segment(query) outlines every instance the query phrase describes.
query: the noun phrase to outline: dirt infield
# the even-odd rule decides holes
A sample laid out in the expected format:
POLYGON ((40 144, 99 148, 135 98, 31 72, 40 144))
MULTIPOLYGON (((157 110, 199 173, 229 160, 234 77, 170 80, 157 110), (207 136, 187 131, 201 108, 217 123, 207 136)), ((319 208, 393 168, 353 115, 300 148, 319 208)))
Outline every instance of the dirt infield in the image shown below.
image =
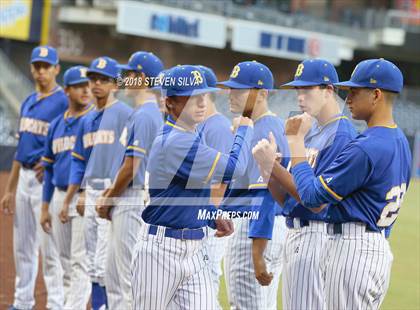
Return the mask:
MULTIPOLYGON (((15 271, 13 259, 13 241, 12 234, 13 226, 13 216, 6 216, 0 211, 0 310, 7 309, 13 302, 15 271)), ((45 309, 46 296, 46 292, 41 272, 39 272, 37 278, 35 297, 36 301, 35 309, 45 309)), ((0 172, 0 200, 3 195, 4 189, 6 185, 7 177, 7 173, 0 172)), ((41 270, 40 265, 38 270, 41 270)))

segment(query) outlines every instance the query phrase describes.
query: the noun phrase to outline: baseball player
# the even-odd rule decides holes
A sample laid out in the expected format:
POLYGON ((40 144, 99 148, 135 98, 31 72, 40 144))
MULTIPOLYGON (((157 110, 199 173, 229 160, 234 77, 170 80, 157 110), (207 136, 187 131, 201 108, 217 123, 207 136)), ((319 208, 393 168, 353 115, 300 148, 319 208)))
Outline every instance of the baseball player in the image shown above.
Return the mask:
POLYGON ((206 241, 209 232, 207 226, 217 229, 217 236, 229 235, 233 230, 232 222, 217 216, 217 209, 209 203, 210 181, 217 178, 226 180, 231 178, 235 169, 244 172, 249 158, 250 142, 253 132, 251 120, 246 118, 241 120, 230 154, 224 154, 205 145, 196 131, 196 125, 204 120, 206 105, 204 94, 219 90, 207 86, 204 76, 198 67, 187 65, 174 67, 166 72, 162 86, 167 97, 166 104, 169 115, 162 132, 155 140, 151 149, 147 169, 150 174, 150 203, 142 213, 143 222, 133 257, 132 284, 134 309, 165 309, 169 306, 178 308, 201 309, 214 309, 216 305, 212 281, 208 264, 208 256, 206 241))
POLYGON ((131 309, 131 271, 130 267, 133 249, 136 242, 140 226, 140 216, 144 208, 145 192, 145 173, 149 152, 154 139, 163 125, 163 119, 155 95, 150 88, 155 85, 154 81, 163 67, 161 60, 152 53, 140 51, 133 54, 130 58, 128 64, 120 66, 126 73, 127 79, 137 79, 138 84, 130 86, 126 91, 127 96, 133 98, 137 109, 132 116, 130 127, 127 132, 122 132, 128 137, 122 137, 126 146, 125 158, 112 186, 103 193, 97 204, 97 210, 100 216, 104 218, 108 217, 112 218, 105 280, 106 284, 109 309, 131 309), (115 202, 115 208, 112 200, 119 197, 115 202))
POLYGON ((361 62, 357 65, 349 81, 334 84, 349 90, 346 101, 353 118, 366 121, 368 128, 349 143, 329 166, 317 177, 303 156, 304 152, 303 136, 310 126, 306 115, 290 119, 286 126, 292 157, 292 172, 302 204, 309 209, 325 204, 330 204, 327 214, 329 240, 322 259, 325 266, 325 282, 326 306, 330 309, 379 309, 388 288, 393 257, 389 245, 385 237, 385 229, 395 221, 410 180, 411 155, 407 139, 394 122, 392 113, 394 100, 403 87, 403 75, 396 65, 384 59, 370 59, 361 62))
MULTIPOLYGON (((327 226, 324 222, 327 208, 318 213, 313 213, 298 202, 299 198, 291 174, 288 175, 292 189, 288 188, 291 193, 283 194, 288 191, 280 187, 276 180, 279 163, 274 161, 276 149, 273 139, 271 154, 271 160, 267 154, 259 155, 264 143, 258 143, 253 152, 260 166, 272 173, 269 183, 269 188, 273 195, 282 207, 288 228, 283 259, 284 266, 282 278, 283 296, 283 309, 325 309, 324 280, 321 257, 328 240, 327 226)), ((313 117, 315 121, 304 140, 307 158, 315 174, 319 175, 335 158, 347 144, 356 136, 356 132, 349 119, 341 114, 341 110, 337 102, 335 90, 333 84, 338 82, 338 77, 334 67, 331 63, 321 59, 313 59, 304 61, 298 65, 293 81, 280 87, 284 89, 294 88, 297 92, 299 108, 304 112, 313 117)), ((254 254, 261 251, 254 239, 254 254)), ((268 220, 255 222, 255 226, 260 222, 272 222, 268 220)), ((264 140, 266 146, 269 147, 269 142, 264 140)), ((264 260, 260 252, 260 261, 264 260)), ((266 229, 270 232, 269 224, 266 229)))
MULTIPOLYGON (((224 265, 230 305, 232 309, 276 309, 278 285, 282 267, 282 252, 286 227, 279 206, 276 205, 274 223, 275 228, 273 236, 269 235, 269 246, 264 253, 270 263, 269 268, 274 278, 273 282, 267 287, 262 286, 256 281, 253 263, 252 240, 248 238, 261 238, 261 231, 257 230, 249 231, 250 219, 247 215, 234 220, 235 232, 228 241, 224 265)), ((267 138, 270 132, 274 132, 281 153, 287 153, 287 142, 283 134, 284 128, 281 120, 268 110, 268 95, 274 84, 273 76, 269 68, 262 64, 255 61, 246 61, 238 64, 234 67, 228 81, 218 83, 230 88, 229 99, 231 112, 250 117, 254 123, 254 136, 252 140, 252 146, 256 145, 259 140, 267 138)), ((256 162, 251 157, 245 175, 234 178, 230 184, 223 205, 223 209, 230 210, 243 210, 247 212, 254 211, 257 215, 261 206, 268 207, 275 203, 258 169, 256 162)), ((281 163, 287 166, 287 159, 281 163)))
POLYGON ((30 309, 35 305, 34 294, 35 282, 38 269, 38 251, 41 246, 44 279, 47 290, 47 307, 51 309, 59 309, 63 306, 62 273, 58 255, 50 235, 43 232, 39 223, 41 212, 42 184, 43 172, 41 158, 50 122, 68 108, 67 98, 63 90, 56 82, 56 77, 60 70, 58 55, 55 49, 49 46, 40 46, 33 49, 31 57, 31 72, 37 91, 28 96, 22 104, 20 113, 19 136, 17 149, 11 172, 1 204, 3 211, 7 214, 12 214, 15 206, 14 227, 14 254, 16 273, 14 302, 12 308, 17 309, 30 309))
MULTIPOLYGON (((210 92, 207 96, 207 105, 205 121, 197 125, 197 131, 201 134, 203 141, 206 145, 223 153, 228 153, 232 147, 233 141, 233 135, 231 131, 231 124, 228 118, 217 111, 215 103, 215 94, 210 92)), ((209 236, 208 241, 209 263, 215 290, 215 297, 219 296, 220 278, 222 274, 221 262, 223 258, 225 250, 227 238, 216 238, 213 231, 209 236)), ((211 185, 211 202, 217 207, 219 206, 226 190, 227 184, 223 183, 215 183, 211 185)), ((199 67, 202 72, 209 87, 216 87, 217 82, 217 78, 213 70, 200 64, 199 67)), ((218 310, 222 308, 216 298, 218 310)))
POLYGON ((109 188, 123 159, 125 146, 119 141, 126 123, 132 112, 131 107, 116 99, 114 95, 117 86, 115 81, 119 76, 120 70, 116 61, 108 57, 100 57, 92 61, 88 70, 87 75, 95 101, 95 109, 84 117, 77 132, 75 146, 72 154, 69 184, 64 204, 69 205, 81 185, 86 188, 85 195, 85 204, 79 196, 78 212, 84 214, 85 222, 85 235, 89 274, 92 282, 92 307, 97 310, 106 303, 105 280, 105 270, 110 222, 98 216, 95 209, 96 201, 105 189, 109 188), (86 206, 83 211, 82 205, 86 206))
POLYGON ((69 100, 69 107, 66 112, 55 119, 50 126, 45 144, 45 149, 42 161, 45 168, 44 175, 42 202, 41 225, 46 233, 51 233, 59 254, 63 275, 64 301, 63 308, 68 309, 79 309, 86 308, 89 299, 90 281, 87 273, 86 256, 83 234, 83 220, 76 212, 75 204, 73 203, 70 210, 62 208, 68 185, 71 159, 71 152, 73 148, 81 118, 94 107, 90 104, 92 97, 86 75, 87 68, 80 66, 75 66, 67 70, 64 75, 64 81, 65 91, 69 100))

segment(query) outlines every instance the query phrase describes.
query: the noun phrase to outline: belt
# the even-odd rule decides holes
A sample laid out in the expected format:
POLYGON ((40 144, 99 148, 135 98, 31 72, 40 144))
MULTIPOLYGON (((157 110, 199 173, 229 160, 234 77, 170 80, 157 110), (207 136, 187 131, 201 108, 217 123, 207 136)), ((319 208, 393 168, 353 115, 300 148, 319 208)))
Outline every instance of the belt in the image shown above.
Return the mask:
POLYGON ((290 217, 287 217, 286 220, 286 226, 291 229, 298 228, 300 228, 305 227, 310 225, 310 224, 309 220, 307 220, 299 219, 299 227, 295 227, 298 225, 295 225, 294 218, 290 217))
POLYGON ((67 191, 67 187, 62 187, 56 186, 56 189, 60 191, 65 192, 67 191))
MULTIPOLYGON (((327 226, 327 232, 329 235, 342 234, 343 232, 343 223, 328 223, 327 226)), ((377 231, 372 229, 366 225, 366 229, 365 227, 366 232, 382 233, 382 229, 381 231, 377 231)))
MULTIPOLYGON (((191 229, 186 228, 182 229, 175 229, 166 227, 165 229, 164 236, 166 237, 183 240, 202 240, 206 235, 206 233, 205 228, 191 229)), ((150 225, 148 233, 152 235, 156 235, 158 230, 158 226, 154 225, 150 225)))

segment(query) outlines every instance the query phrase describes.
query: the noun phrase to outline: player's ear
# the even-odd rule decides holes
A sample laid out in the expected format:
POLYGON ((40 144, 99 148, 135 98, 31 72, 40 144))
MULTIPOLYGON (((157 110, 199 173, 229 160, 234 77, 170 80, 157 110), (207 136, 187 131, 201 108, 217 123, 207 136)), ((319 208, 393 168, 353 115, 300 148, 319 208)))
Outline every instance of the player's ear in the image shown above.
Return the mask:
POLYGON ((54 72, 56 76, 60 73, 61 68, 60 64, 58 64, 54 66, 54 72))

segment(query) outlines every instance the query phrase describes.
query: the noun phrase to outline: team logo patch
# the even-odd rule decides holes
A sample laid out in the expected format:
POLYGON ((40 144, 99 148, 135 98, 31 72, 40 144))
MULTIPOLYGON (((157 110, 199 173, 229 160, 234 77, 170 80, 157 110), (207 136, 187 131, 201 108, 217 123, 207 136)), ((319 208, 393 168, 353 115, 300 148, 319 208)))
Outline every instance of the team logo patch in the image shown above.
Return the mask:
POLYGON ((236 78, 239 74, 241 68, 237 65, 233 68, 233 69, 230 76, 232 78, 236 78))
POLYGON ((104 69, 106 67, 107 63, 107 61, 103 58, 99 58, 98 62, 99 63, 95 66, 100 69, 104 69))
POLYGON ((41 47, 40 50, 39 57, 47 57, 48 55, 48 49, 44 47, 41 47))

